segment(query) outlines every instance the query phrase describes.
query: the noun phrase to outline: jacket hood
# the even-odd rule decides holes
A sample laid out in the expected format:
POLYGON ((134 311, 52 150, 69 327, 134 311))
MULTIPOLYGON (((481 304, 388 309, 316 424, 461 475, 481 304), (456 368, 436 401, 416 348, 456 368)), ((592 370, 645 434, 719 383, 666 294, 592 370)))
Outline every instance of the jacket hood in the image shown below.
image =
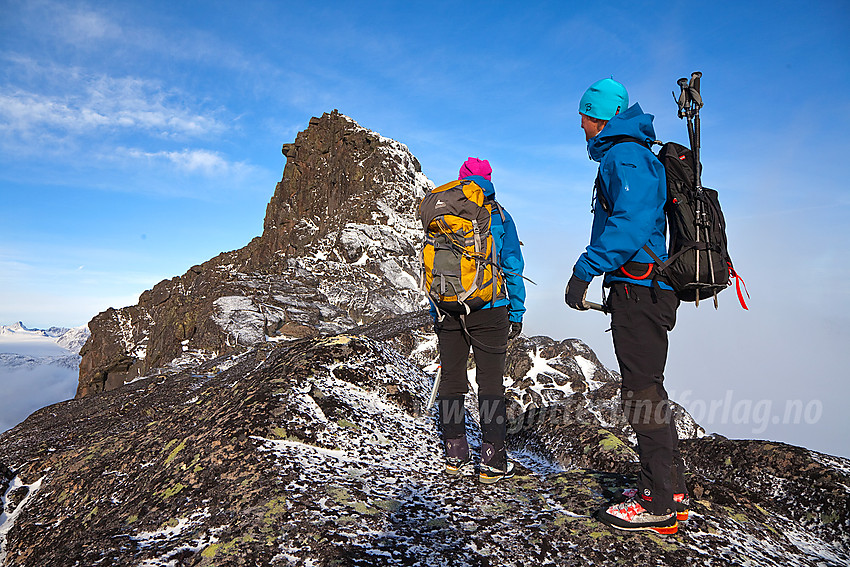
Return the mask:
POLYGON ((588 154, 592 160, 599 162, 608 150, 613 146, 617 139, 624 137, 631 137, 645 141, 654 141, 656 138, 653 124, 654 116, 643 112, 639 104, 635 103, 625 111, 611 118, 601 132, 588 141, 588 154))
POLYGON ((488 199, 495 199, 495 190, 494 186, 491 181, 479 175, 471 175, 463 178, 473 181, 483 189, 485 197, 488 199))

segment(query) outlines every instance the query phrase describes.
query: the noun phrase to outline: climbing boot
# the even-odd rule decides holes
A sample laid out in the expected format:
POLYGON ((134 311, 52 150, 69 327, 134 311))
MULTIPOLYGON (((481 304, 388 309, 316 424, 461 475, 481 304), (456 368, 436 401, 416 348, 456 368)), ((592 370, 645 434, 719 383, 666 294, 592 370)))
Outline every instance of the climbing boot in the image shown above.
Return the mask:
POLYGON ((633 497, 624 501, 599 510, 596 517, 602 522, 617 529, 631 531, 638 531, 642 530, 651 531, 665 535, 675 534, 678 530, 677 514, 675 511, 660 515, 649 512, 643 505, 644 501, 641 497, 633 497))
POLYGON ((455 476, 462 474, 463 470, 468 468, 467 466, 472 462, 469 455, 469 449, 467 439, 465 437, 454 439, 447 439, 445 443, 445 449, 446 457, 445 470, 448 475, 455 476))
MULTIPOLYGON (((688 493, 674 493, 673 498, 677 519, 677 521, 682 522, 687 521, 689 516, 689 509, 690 501, 688 493)), ((633 498, 637 496, 637 488, 624 489, 622 493, 624 499, 633 498)))
POLYGON ((510 478, 514 476, 514 464, 507 459, 504 447, 498 448, 489 443, 482 443, 481 462, 479 474, 479 482, 483 484, 492 484, 504 479, 510 478))

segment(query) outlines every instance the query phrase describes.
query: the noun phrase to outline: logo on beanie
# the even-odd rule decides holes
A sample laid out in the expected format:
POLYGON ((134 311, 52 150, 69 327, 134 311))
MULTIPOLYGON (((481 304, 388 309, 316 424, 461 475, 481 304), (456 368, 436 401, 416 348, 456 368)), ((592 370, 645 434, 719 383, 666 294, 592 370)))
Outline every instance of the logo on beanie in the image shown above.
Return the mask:
POLYGON ((586 112, 590 112, 592 108, 592 104, 588 102, 589 103, 585 103, 585 108, 586 112))

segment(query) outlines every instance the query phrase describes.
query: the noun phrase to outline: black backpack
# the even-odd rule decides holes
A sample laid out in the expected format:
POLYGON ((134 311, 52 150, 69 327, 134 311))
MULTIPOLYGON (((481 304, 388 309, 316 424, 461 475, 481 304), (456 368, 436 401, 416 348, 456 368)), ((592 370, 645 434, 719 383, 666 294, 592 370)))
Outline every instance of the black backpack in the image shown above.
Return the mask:
MULTIPOLYGON (((664 209, 668 227, 668 259, 664 262, 645 244, 643 248, 655 262, 641 279, 652 274, 654 286, 660 280, 670 285, 680 300, 700 305, 698 301, 712 297, 717 308, 717 294, 731 285, 731 279, 735 278, 738 298, 742 308, 748 309, 741 290, 749 297, 745 285, 734 269, 727 247, 726 224, 720 205, 717 191, 701 186, 701 164, 699 160, 700 136, 699 110, 703 104, 699 90, 701 73, 694 72, 689 82, 685 77, 677 82, 682 90, 678 103, 680 118, 687 118, 689 137, 693 150, 674 142, 650 142, 627 136, 615 140, 614 144, 629 142, 637 143, 651 151, 651 144, 662 145, 656 156, 665 168, 667 195, 664 209)), ((599 189, 601 181, 598 173, 594 186, 594 200, 610 215, 610 209, 599 189)), ((623 273, 632 277, 623 267, 623 273)))
POLYGON ((701 186, 700 123, 699 111, 704 104, 699 90, 702 73, 693 72, 690 79, 682 78, 677 81, 681 91, 678 101, 678 117, 687 119, 690 148, 671 142, 663 144, 657 156, 665 168, 667 186, 666 217, 669 230, 668 258, 664 263, 645 245, 644 249, 657 263, 657 272, 675 291, 680 300, 699 304, 699 300, 712 297, 717 308, 717 294, 731 285, 731 279, 735 278, 738 298, 743 308, 748 309, 741 290, 743 282, 734 269, 728 251, 725 220, 720 205, 717 191, 701 186))
MULTIPOLYGON (((656 262, 644 277, 652 275, 654 286, 659 279, 670 285, 680 300, 698 304, 700 300, 715 297, 721 291, 730 286, 732 277, 738 278, 728 252, 725 220, 719 203, 717 191, 704 187, 696 187, 693 151, 675 142, 668 142, 663 144, 656 156, 665 168, 667 193, 664 209, 668 227, 668 259, 664 262, 645 244, 642 249, 656 262)), ((610 213, 610 208, 599 188, 601 181, 598 174, 594 187, 595 198, 605 212, 610 213)), ((614 145, 625 142, 633 142, 651 150, 651 145, 636 138, 625 136, 614 141, 614 145)), ((747 309, 739 284, 738 295, 742 306, 747 309)))
MULTIPOLYGON (((667 198, 665 209, 669 232, 668 239, 668 259, 663 262, 645 245, 644 250, 655 260, 658 275, 674 289, 680 300, 699 304, 700 300, 714 297, 716 302, 716 294, 730 286, 733 277, 738 278, 728 251, 725 220, 720 205, 717 191, 706 187, 697 187, 693 153, 690 149, 675 142, 664 143, 657 156, 665 168, 667 187, 667 198)), ((738 293, 742 306, 747 309, 738 284, 738 293)))

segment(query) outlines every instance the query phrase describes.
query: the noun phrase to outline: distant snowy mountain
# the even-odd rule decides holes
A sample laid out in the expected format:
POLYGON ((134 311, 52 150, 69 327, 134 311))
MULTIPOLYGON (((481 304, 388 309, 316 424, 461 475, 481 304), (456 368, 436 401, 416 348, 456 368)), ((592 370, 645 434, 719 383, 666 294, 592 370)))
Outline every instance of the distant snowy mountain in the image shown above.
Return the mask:
POLYGON ((88 339, 90 335, 90 331, 86 325, 81 326, 69 329, 63 329, 63 332, 57 338, 57 344, 77 354, 79 354, 82 347, 88 339))
POLYGON ((45 330, 27 328, 21 321, 11 325, 0 325, 0 432, 11 428, 39 408, 72 398, 75 394, 80 360, 79 351, 90 335, 87 325, 73 328, 53 327, 45 330))
POLYGON ((57 327, 51 327, 45 330, 28 328, 21 322, 17 322, 12 325, 0 325, 0 353, 9 353, 33 356, 55 356, 71 354, 77 355, 90 334, 87 325, 73 328, 57 327))

